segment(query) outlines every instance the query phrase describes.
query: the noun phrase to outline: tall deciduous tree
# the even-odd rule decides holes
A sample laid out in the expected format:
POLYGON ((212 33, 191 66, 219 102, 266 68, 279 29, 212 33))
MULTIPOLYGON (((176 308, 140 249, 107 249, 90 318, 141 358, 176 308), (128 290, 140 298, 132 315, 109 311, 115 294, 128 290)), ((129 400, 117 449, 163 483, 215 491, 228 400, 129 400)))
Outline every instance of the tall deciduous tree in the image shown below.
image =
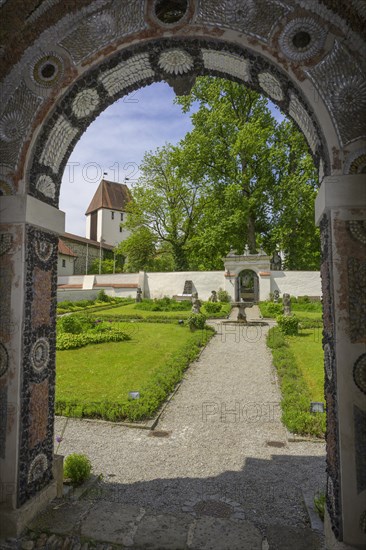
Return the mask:
POLYGON ((292 123, 286 120, 278 124, 270 111, 266 100, 257 93, 237 83, 210 77, 199 78, 189 96, 176 98, 184 112, 190 112, 193 105, 198 105, 198 110, 191 115, 193 128, 179 144, 182 162, 180 173, 202 183, 211 198, 188 245, 191 261, 195 267, 213 269, 222 267, 222 256, 232 247, 242 252, 246 242, 253 254, 261 244, 269 253, 278 247, 285 251, 287 267, 295 269, 314 268, 318 265, 319 240, 314 221, 313 208, 317 185, 315 170, 304 139, 292 123))
MULTIPOLYGON (((200 190, 201 184, 196 185, 194 179, 189 179, 182 174, 178 174, 178 167, 182 164, 180 150, 170 145, 166 145, 155 152, 146 153, 140 168, 142 175, 132 189, 133 199, 128 207, 128 219, 125 226, 132 231, 132 235, 122 246, 123 250, 127 255, 128 262, 132 261, 134 244, 141 235, 148 235, 149 251, 145 249, 146 253, 145 264, 154 259, 162 265, 170 265, 174 269, 180 271, 188 269, 189 265, 186 248, 196 226, 200 212, 197 208, 200 198, 200 190), (163 260, 169 253, 173 261, 163 260)), ((139 249, 143 250, 140 243, 139 249)))

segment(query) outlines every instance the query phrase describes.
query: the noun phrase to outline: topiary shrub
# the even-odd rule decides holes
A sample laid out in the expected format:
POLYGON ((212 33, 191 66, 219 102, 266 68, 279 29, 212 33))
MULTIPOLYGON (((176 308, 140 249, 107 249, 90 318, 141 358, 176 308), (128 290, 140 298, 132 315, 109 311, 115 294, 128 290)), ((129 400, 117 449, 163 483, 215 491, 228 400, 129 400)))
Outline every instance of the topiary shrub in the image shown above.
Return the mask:
POLYGON ((209 302, 205 302, 204 304, 204 308, 207 313, 217 313, 221 311, 222 307, 221 303, 209 302))
POLYGON ((64 465, 64 478, 70 479, 73 485, 75 486, 79 485, 83 482, 90 477, 92 466, 90 461, 87 456, 82 454, 72 453, 65 458, 64 465))
POLYGON ((224 290, 221 288, 218 289, 217 295, 219 302, 223 302, 226 303, 231 302, 231 298, 229 294, 226 290, 224 290))
POLYGON ((83 328, 82 324, 79 319, 76 315, 67 315, 58 320, 58 328, 60 332, 70 334, 79 334, 83 332, 83 328))
POLYGON ((191 313, 187 319, 187 323, 189 327, 192 331, 199 329, 204 329, 206 320, 206 316, 202 313, 197 314, 195 313, 191 313))
POLYGON ((108 302, 110 301, 110 297, 105 293, 104 289, 102 289, 98 292, 97 296, 97 300, 103 302, 108 302))
POLYGON ((276 320, 280 329, 283 334, 290 335, 297 335, 298 333, 299 320, 295 315, 289 316, 281 315, 276 316, 276 320))

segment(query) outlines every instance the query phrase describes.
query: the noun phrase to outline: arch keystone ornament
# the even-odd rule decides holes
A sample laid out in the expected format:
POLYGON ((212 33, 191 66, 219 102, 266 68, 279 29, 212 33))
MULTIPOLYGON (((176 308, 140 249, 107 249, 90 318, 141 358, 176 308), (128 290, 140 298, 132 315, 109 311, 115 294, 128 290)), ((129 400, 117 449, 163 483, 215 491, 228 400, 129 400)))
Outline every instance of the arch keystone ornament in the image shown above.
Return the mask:
MULTIPOLYGON (((356 491, 365 484, 361 471, 362 433, 359 421, 365 410, 363 361, 357 359, 364 354, 363 302, 365 249, 364 243, 366 146, 365 108, 366 104, 365 69, 366 45, 363 33, 366 15, 362 2, 339 0, 137 0, 61 2, 56 0, 37 1, 28 13, 14 12, 14 0, 0 1, 1 17, 5 20, 2 44, 0 126, 0 232, 15 234, 12 247, 0 257, 9 267, 12 297, 8 325, 15 328, 1 340, 7 355, 0 346, 2 395, 20 396, 14 419, 2 433, 6 434, 0 453, 1 480, 15 491, 2 506, 1 536, 17 536, 24 526, 24 506, 36 514, 40 506, 57 494, 52 476, 55 364, 56 271, 58 234, 64 230, 63 215, 57 210, 62 174, 73 148, 91 122, 111 103, 139 88, 165 79, 179 93, 186 93, 198 75, 209 75, 233 80, 265 94, 293 119, 305 136, 322 180, 316 203, 316 219, 320 227, 322 246, 322 275, 327 414, 327 509, 325 525, 327 545, 331 550, 366 547, 364 520, 366 491, 356 491), (39 399, 43 404, 42 410, 36 409, 39 399)), ((260 293, 269 283, 269 257, 258 271, 260 293)), ((238 271, 232 255, 227 256, 227 279, 235 281, 238 271)))

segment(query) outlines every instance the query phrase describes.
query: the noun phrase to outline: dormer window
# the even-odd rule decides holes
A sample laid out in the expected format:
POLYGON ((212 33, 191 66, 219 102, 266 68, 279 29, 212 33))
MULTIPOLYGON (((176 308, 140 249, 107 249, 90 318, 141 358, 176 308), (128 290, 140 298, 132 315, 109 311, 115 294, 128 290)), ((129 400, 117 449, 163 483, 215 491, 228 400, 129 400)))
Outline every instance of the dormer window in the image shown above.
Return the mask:
POLYGON ((111 215, 111 219, 114 220, 114 213, 112 210, 111 215))

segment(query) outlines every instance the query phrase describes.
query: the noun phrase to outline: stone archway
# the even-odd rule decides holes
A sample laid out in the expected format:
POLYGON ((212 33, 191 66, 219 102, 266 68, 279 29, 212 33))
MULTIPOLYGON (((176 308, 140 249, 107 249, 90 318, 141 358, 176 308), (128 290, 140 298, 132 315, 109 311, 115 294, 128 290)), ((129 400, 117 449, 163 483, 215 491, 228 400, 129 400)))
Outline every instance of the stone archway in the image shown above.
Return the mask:
POLYGON ((241 302, 239 301, 254 303, 258 303, 259 299, 259 279, 257 274, 252 270, 248 269, 244 269, 238 274, 237 279, 237 300, 235 301, 241 302))
POLYGON ((239 80, 268 96, 295 120, 307 139, 322 181, 316 212, 322 235, 322 266, 327 416, 327 539, 331 545, 341 541, 359 548, 366 542, 365 361, 366 324, 365 311, 365 191, 366 137, 365 127, 366 85, 364 61, 366 46, 361 24, 366 18, 363 3, 331 0, 204 0, 146 1, 83 0, 67 3, 45 0, 41 2, 1 1, 6 43, 1 50, 2 109, 0 119, 1 254, 3 297, 1 304, 0 390, 6 413, 1 416, 0 460, 3 479, 2 505, 9 531, 21 528, 20 517, 53 495, 53 410, 55 347, 56 235, 63 231, 63 214, 57 210, 61 175, 70 153, 85 128, 106 106, 131 91, 158 80, 168 80, 175 88, 185 87, 196 74, 210 74, 239 80))

